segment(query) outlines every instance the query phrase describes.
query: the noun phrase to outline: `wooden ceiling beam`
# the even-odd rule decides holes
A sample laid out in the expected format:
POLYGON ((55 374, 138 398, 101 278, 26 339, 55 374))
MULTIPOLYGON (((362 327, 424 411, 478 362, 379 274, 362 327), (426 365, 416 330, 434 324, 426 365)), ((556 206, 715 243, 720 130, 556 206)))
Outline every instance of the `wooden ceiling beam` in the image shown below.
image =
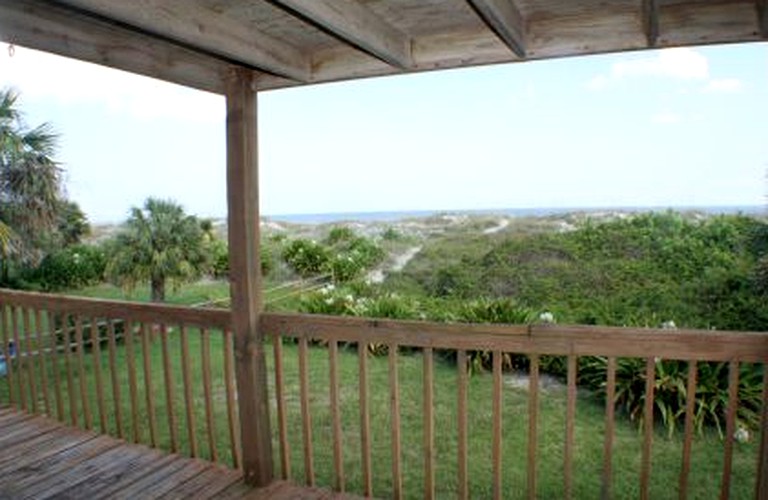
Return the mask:
POLYGON ((110 18, 148 33, 179 42, 228 59, 235 63, 303 82, 310 81, 310 58, 293 47, 260 31, 252 29, 237 20, 227 18, 190 1, 144 0, 123 1, 107 0, 57 0, 58 3, 74 6, 83 11, 110 18))
POLYGON ((411 43, 409 37, 383 20, 376 14, 355 0, 271 0, 276 4, 327 31, 344 41, 374 56, 395 67, 406 69, 412 66, 411 43))
POLYGON ((525 31, 525 21, 513 0, 469 0, 469 2, 482 19, 512 51, 516 55, 521 58, 526 58, 525 31))
POLYGON ((758 21, 761 35, 764 38, 768 38, 768 0, 757 0, 758 21))
MULTIPOLYGON (((39 0, 0 0, 0 40, 5 42, 144 75, 211 92, 224 93, 224 78, 230 65, 226 62, 172 43, 139 33, 74 12, 70 9, 39 0)), ((50 75, 54 81, 57 75, 50 75)))
POLYGON ((649 47, 655 47, 657 44, 659 33, 659 23, 658 19, 659 15, 659 11, 658 0, 643 0, 642 5, 642 9, 643 29, 648 42, 649 47))

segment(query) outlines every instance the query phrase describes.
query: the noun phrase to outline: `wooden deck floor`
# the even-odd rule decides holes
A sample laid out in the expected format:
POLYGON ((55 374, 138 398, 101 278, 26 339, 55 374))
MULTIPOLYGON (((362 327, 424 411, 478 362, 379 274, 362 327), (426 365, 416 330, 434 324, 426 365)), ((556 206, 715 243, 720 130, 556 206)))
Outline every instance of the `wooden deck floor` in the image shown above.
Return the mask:
POLYGON ((277 482, 264 489, 251 489, 242 482, 240 473, 205 461, 172 455, 140 445, 129 444, 114 438, 72 428, 45 418, 23 414, 0 407, 0 499, 32 498, 39 499, 52 497, 77 499, 118 498, 175 498, 324 499, 339 499, 343 497, 326 490, 301 488, 284 482, 277 482))

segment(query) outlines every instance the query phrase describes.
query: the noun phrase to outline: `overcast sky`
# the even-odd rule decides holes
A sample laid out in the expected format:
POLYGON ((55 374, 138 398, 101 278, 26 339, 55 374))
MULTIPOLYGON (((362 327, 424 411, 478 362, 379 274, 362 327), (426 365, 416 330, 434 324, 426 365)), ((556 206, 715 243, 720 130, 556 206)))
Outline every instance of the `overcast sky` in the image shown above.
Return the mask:
MULTIPOLYGON (((768 43, 640 52, 505 65, 367 80, 261 93, 259 97, 261 208, 264 215, 307 213, 541 207, 764 205, 768 167, 768 43)), ((0 46, 0 87, 13 86, 22 93, 21 106, 31 127, 48 120, 61 135, 59 159, 66 172, 67 192, 95 222, 121 221, 149 195, 175 199, 197 216, 226 216, 224 124, 224 98, 137 76, 17 47, 0 46)))

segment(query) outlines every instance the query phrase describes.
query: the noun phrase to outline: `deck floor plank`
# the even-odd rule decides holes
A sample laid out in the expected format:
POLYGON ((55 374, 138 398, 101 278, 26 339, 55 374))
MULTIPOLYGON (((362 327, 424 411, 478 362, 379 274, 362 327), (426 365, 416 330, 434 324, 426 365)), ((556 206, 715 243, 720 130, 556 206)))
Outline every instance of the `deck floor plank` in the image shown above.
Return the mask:
POLYGON ((199 459, 194 459, 166 453, 140 445, 130 444, 118 439, 71 427, 40 416, 24 414, 5 407, 0 407, 0 498, 70 499, 157 498, 174 499, 189 498, 200 499, 213 498, 327 500, 351 499, 356 497, 335 494, 328 490, 300 487, 278 480, 266 488, 252 489, 243 483, 241 472, 199 459))

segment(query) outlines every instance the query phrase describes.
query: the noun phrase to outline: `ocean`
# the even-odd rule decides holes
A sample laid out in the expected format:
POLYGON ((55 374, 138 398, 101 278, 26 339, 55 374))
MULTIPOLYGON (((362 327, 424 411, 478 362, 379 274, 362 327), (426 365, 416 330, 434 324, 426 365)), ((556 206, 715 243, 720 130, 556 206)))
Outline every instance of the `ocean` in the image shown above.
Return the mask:
POLYGON ((362 212, 345 212, 327 213, 262 215, 265 220, 304 224, 321 224, 348 221, 371 222, 392 222, 412 218, 421 218, 439 215, 500 215, 516 217, 538 217, 559 215, 580 212, 627 212, 631 213, 654 212, 671 210, 685 212, 700 212, 713 215, 724 214, 764 215, 768 210, 764 205, 745 205, 741 206, 682 206, 666 207, 662 206, 652 207, 577 207, 531 208, 469 209, 460 209, 362 212))

